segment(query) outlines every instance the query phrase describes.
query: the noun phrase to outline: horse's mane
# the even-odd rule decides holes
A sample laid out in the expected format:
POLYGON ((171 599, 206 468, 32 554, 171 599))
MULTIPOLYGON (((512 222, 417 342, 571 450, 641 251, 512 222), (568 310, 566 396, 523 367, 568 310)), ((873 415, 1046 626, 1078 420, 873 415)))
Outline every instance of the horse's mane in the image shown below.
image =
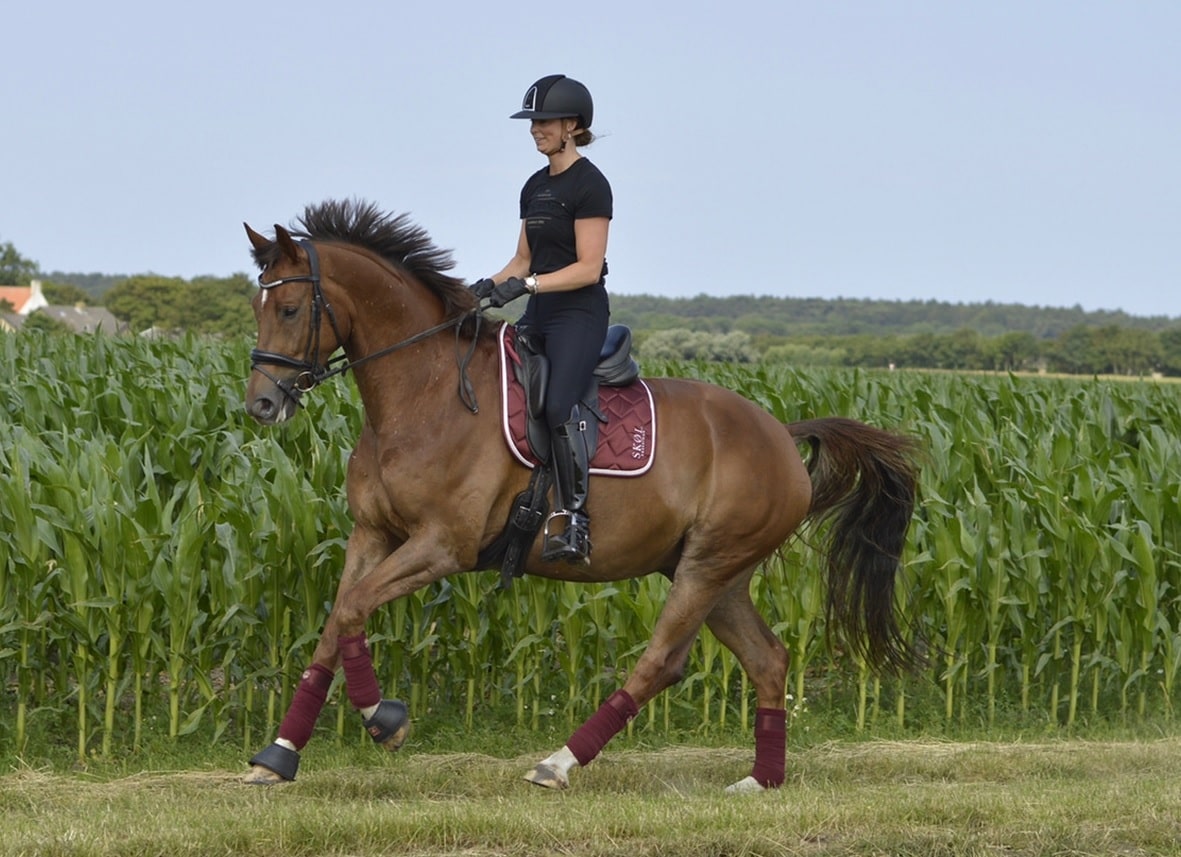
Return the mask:
MULTIPOLYGON (((476 308, 478 301, 462 280, 447 273, 456 265, 450 251, 436 246, 425 229, 411 221, 408 214, 394 214, 383 212, 373 203, 362 200, 329 200, 319 204, 307 206, 298 224, 291 227, 291 234, 298 238, 349 243, 373 252, 393 266, 410 272, 441 300, 447 317, 454 317, 476 308)), ((265 251, 255 253, 255 262, 264 267, 277 256, 277 247, 273 245, 265 251)))

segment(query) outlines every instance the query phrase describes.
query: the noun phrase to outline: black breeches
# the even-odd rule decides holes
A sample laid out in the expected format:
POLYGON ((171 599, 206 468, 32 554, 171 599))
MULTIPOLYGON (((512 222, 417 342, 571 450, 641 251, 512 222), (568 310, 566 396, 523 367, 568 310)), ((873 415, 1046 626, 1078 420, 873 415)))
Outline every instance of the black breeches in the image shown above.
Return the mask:
POLYGON ((568 421, 572 410, 589 384, 606 336, 609 312, 604 301, 601 306, 585 305, 558 309, 540 318, 541 312, 522 320, 530 329, 541 334, 544 339, 545 352, 550 362, 550 375, 546 398, 546 420, 551 429, 568 421))

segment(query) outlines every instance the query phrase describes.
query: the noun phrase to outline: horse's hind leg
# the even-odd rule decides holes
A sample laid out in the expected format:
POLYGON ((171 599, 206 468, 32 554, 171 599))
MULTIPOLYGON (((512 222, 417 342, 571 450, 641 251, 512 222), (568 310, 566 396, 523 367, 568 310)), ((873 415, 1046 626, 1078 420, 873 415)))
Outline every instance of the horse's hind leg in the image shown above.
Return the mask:
MULTIPOLYGON (((681 565, 656 624, 651 641, 622 688, 611 695, 600 707, 571 737, 563 748, 540 763, 526 775, 525 780, 551 788, 565 788, 568 784, 568 772, 574 767, 585 767, 618 732, 638 713, 638 709, 663 690, 681 679, 689 651, 704 619, 720 596, 735 581, 715 578, 706 579, 681 565)), ((738 580, 744 581, 748 578, 743 574, 738 580)))
POLYGON ((706 618, 706 624, 718 639, 734 653, 755 687, 757 702, 755 726, 755 764, 749 776, 727 787, 728 792, 756 791, 781 786, 785 778, 786 726, 785 695, 789 655, 784 645, 773 633, 755 609, 749 593, 749 573, 740 585, 728 590, 706 618))

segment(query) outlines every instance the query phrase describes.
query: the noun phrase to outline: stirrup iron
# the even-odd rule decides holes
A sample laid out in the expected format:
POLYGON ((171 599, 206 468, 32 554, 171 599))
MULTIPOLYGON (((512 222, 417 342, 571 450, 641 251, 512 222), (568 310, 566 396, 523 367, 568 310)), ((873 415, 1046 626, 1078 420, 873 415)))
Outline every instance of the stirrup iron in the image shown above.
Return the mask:
POLYGON ((547 517, 543 533, 542 561, 549 562, 564 560, 572 564, 588 563, 591 550, 591 544, 589 536, 589 520, 585 513, 578 510, 561 509, 552 513, 547 517), (551 534, 551 522, 558 518, 564 518, 566 522, 564 530, 551 534))

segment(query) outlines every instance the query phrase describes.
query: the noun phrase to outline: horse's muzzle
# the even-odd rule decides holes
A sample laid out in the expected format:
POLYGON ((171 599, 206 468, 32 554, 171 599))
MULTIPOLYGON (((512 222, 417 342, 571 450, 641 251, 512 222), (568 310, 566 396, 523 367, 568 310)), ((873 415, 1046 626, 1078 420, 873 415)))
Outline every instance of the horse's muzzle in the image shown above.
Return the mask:
POLYGON ((246 397, 246 411, 258 422, 265 425, 274 425, 290 419, 297 410, 302 391, 298 386, 278 381, 267 373, 256 374, 248 385, 246 397))
MULTIPOLYGON (((289 418, 291 409, 285 408, 275 398, 264 395, 259 395, 248 400, 246 407, 247 412, 258 422, 267 425, 277 424, 289 418)), ((282 401, 286 402, 286 396, 282 396, 282 401)))
POLYGON ((279 362, 283 365, 293 365, 301 371, 293 378, 282 378, 273 373, 256 359, 252 366, 252 374, 246 390, 246 411, 262 424, 276 424, 291 418, 298 408, 301 396, 316 386, 316 374, 301 363, 279 356, 272 362, 279 362))

